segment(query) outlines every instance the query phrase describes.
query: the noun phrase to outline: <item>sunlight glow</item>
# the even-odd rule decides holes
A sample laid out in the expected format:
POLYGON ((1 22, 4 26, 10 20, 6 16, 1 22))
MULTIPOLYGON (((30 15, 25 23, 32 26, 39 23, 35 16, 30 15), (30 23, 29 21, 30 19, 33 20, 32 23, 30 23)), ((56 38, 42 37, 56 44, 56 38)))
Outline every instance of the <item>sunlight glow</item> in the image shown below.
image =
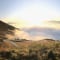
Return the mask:
POLYGON ((36 27, 34 26, 38 27, 36 26, 40 27, 44 27, 45 25, 45 20, 24 20, 16 18, 7 18, 3 19, 3 20, 8 23, 13 23, 10 25, 12 25, 18 28, 24 28, 27 27, 25 28, 36 27))
POLYGON ((48 5, 44 3, 46 2, 42 2, 45 4, 43 4, 40 2, 36 3, 38 2, 32 1, 34 2, 28 2, 30 3, 24 2, 24 4, 20 7, 21 6, 16 6, 16 7, 15 11, 14 9, 10 11, 12 12, 8 14, 8 16, 3 18, 2 20, 6 21, 8 23, 9 22, 13 22, 13 24, 11 25, 18 27, 18 28, 22 28, 29 27, 27 28, 35 26, 42 27, 46 27, 47 26, 48 28, 49 24, 47 25, 45 22, 46 20, 49 21, 53 20, 51 21, 56 20, 54 21, 58 20, 59 17, 60 19, 60 16, 59 11, 58 11, 50 5, 48 3, 48 5))

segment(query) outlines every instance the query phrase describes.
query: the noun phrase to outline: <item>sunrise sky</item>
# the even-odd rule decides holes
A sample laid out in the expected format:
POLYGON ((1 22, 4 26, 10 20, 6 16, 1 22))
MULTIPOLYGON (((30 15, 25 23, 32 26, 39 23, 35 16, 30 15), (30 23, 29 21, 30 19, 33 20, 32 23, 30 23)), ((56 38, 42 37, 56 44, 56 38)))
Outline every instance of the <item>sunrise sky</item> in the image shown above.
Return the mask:
POLYGON ((60 32, 60 26, 59 28, 60 22, 60 0, 0 0, 0 20, 4 21, 14 26, 23 30, 23 31, 29 33, 27 34, 32 36, 33 34, 35 39, 35 37, 39 39, 41 34, 41 38, 42 36, 46 37, 44 36, 49 37, 53 38, 51 37, 58 39, 60 39, 58 36, 57 38, 56 35, 58 35, 60 35, 60 33, 57 32, 60 32), (54 31, 51 30, 52 28, 53 30, 54 31), (55 36, 55 32, 56 34, 55 36), (43 30, 45 31, 42 31, 43 30))

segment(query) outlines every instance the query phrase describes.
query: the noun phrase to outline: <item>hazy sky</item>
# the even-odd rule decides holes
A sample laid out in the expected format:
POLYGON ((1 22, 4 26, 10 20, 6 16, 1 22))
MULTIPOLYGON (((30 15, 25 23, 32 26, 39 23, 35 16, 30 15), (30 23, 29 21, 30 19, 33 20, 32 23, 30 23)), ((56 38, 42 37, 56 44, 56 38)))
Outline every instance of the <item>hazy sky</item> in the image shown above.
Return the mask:
POLYGON ((16 36, 19 36, 21 38, 22 37, 28 39, 34 39, 38 40, 42 38, 47 38, 48 37, 49 38, 60 39, 60 26, 59 28, 60 24, 60 0, 0 0, 0 20, 2 20, 17 27, 21 29, 21 28, 25 28, 21 30, 23 31, 21 31, 19 32, 21 33, 17 32, 18 35, 16 36), (20 36, 21 34, 21 37, 20 36))
POLYGON ((15 26, 20 27, 25 27, 34 26, 38 26, 43 25, 42 21, 49 20, 55 20, 55 21, 60 19, 60 0, 0 0, 0 19, 1 19, 8 22, 14 22, 15 24, 15 26))

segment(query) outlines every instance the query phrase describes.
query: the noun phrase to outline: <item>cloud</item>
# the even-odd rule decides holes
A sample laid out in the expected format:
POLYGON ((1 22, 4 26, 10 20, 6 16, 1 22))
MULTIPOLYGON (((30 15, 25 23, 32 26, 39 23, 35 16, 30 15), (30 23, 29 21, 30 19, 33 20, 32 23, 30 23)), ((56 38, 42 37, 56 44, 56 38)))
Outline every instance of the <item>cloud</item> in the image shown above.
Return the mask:
POLYGON ((9 35, 5 35, 10 38, 8 39, 13 39, 17 38, 21 39, 34 40, 40 40, 46 38, 48 38, 42 35, 40 35, 34 34, 36 35, 31 35, 31 34, 23 30, 15 30, 14 33, 15 31, 15 35, 13 36, 9 35))
POLYGON ((32 40, 39 40, 47 38, 55 39, 60 40, 60 31, 59 24, 60 26, 60 21, 48 21, 47 23, 48 27, 38 27, 26 28, 18 30, 16 30, 14 31, 15 35, 13 37, 9 35, 7 36, 12 39, 13 38, 25 39, 32 40), (51 27, 52 26, 54 27, 51 27))
POLYGON ((56 24, 60 24, 60 21, 48 21, 51 23, 56 24))
POLYGON ((59 25, 60 27, 60 21, 53 20, 49 21, 47 21, 49 20, 45 21, 44 27, 47 28, 58 29, 60 29, 59 25))
POLYGON ((15 29, 17 30, 14 30, 14 35, 8 34, 5 35, 6 38, 10 40, 13 40, 18 38, 19 39, 26 39, 30 40, 30 37, 28 33, 20 30, 15 29))
POLYGON ((29 39, 30 38, 28 33, 21 30, 17 30, 13 31, 15 32, 15 38, 24 39, 29 39))
MULTIPOLYGON (((55 26, 53 25, 57 26, 60 25, 60 21, 46 21, 47 24, 50 25, 48 24, 55 26)), ((58 28, 59 28, 59 27, 58 26, 58 28)))
POLYGON ((39 38, 37 39, 41 39, 38 37, 47 38, 56 39, 60 39, 60 29, 48 28, 43 28, 39 27, 41 28, 35 28, 25 29, 24 31, 28 33, 29 33, 30 36, 33 36, 39 38))
POLYGON ((15 31, 15 38, 23 39, 34 40, 41 40, 39 39, 47 38, 47 37, 39 35, 29 35, 31 34, 23 30, 18 30, 20 31, 16 30, 15 31))

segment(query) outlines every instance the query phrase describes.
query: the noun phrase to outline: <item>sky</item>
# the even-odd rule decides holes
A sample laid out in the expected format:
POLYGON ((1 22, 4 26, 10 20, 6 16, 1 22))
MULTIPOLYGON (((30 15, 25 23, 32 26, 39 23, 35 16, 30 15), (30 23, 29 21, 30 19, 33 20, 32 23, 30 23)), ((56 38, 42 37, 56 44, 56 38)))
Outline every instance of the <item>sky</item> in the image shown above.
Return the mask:
POLYGON ((30 38, 29 37, 32 39, 35 39, 33 38, 38 39, 45 37, 43 38, 47 37, 51 38, 49 37, 56 39, 60 39, 58 35, 60 35, 60 33, 57 32, 60 32, 60 26, 59 28, 60 22, 60 0, 0 0, 0 20, 1 20, 8 23, 9 24, 10 24, 18 28, 22 29, 24 34, 21 35, 24 35, 24 38, 26 33, 26 37, 30 38), (34 36, 31 38, 32 34, 34 36), (39 30, 43 29, 42 30, 42 31, 39 30), (49 34, 48 32, 49 30, 49 34), (55 34, 56 32, 56 36, 55 34))

